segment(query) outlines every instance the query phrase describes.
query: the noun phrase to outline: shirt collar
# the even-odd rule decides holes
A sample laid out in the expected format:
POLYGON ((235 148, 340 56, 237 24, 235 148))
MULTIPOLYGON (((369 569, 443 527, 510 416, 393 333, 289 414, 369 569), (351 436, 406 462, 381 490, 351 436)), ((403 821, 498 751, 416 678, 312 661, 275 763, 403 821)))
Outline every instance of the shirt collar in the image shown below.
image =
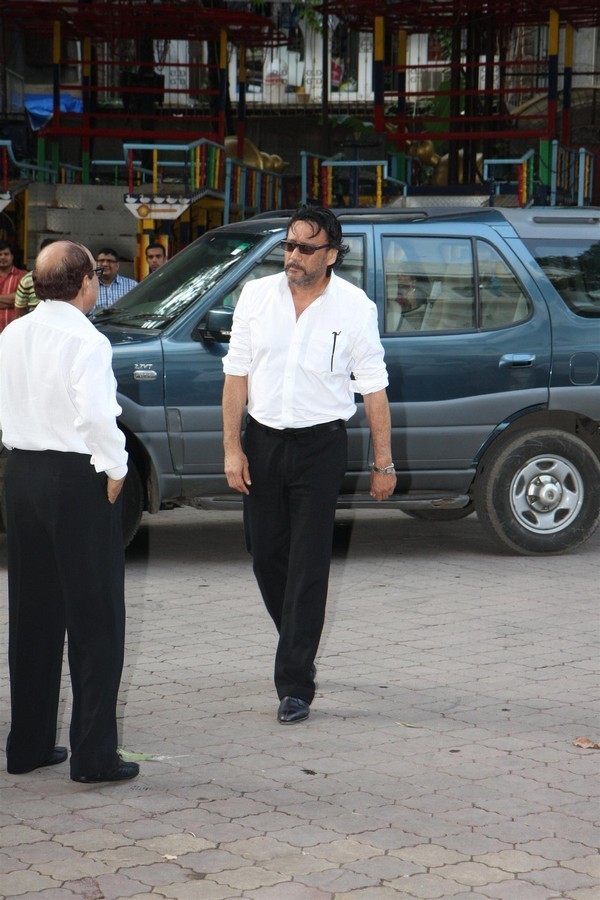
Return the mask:
MULTIPOLYGON (((333 271, 332 271, 329 278, 328 277, 326 286, 321 295, 320 295, 309 305, 312 307, 321 305, 325 300, 329 292, 334 281, 337 277, 333 271)), ((293 302, 293 299, 285 271, 281 273, 280 290, 281 296, 288 296, 293 302)))

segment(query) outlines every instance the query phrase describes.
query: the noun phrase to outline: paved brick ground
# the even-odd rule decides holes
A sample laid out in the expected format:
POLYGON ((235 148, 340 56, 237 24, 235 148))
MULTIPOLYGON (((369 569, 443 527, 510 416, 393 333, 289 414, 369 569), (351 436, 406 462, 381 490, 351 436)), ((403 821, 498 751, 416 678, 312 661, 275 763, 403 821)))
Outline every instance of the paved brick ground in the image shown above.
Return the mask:
MULTIPOLYGON (((285 728, 274 721, 277 702, 271 679, 275 637, 253 581, 238 514, 179 510, 148 519, 140 544, 129 555, 127 573, 128 635, 122 697, 122 743, 127 752, 146 756, 139 779, 121 785, 83 786, 70 782, 66 764, 19 777, 0 772, 0 897, 111 900, 153 897, 211 900, 384 900, 398 898, 600 899, 598 751, 578 749, 572 741, 581 735, 599 740, 597 659, 599 630, 600 534, 575 554, 552 558, 522 558, 498 555, 482 537, 476 518, 434 527, 388 511, 343 516, 333 565, 328 620, 318 663, 319 689, 309 722, 285 728)), ((0 660, 0 743, 7 731, 8 683, 4 649, 0 660)), ((66 743, 70 696, 65 686, 61 743, 66 743)), ((0 625, 6 635, 6 602, 1 602, 0 625)), ((5 569, 5 546, 0 538, 0 559, 5 569)))

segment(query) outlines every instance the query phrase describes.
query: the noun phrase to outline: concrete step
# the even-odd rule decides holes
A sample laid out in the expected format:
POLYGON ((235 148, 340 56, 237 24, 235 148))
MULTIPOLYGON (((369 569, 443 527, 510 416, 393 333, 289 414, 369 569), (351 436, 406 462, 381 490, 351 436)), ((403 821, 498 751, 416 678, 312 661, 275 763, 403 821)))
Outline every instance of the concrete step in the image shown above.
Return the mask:
POLYGON ((124 186, 74 185, 50 185, 35 183, 30 186, 28 196, 29 233, 28 240, 28 265, 32 267, 41 242, 45 237, 74 239, 89 247, 94 255, 102 247, 111 246, 123 258, 120 273, 133 278, 133 260, 137 251, 137 221, 125 207, 123 200, 125 190, 124 186))
POLYGON ((125 186, 117 185, 56 185, 55 190, 55 205, 60 208, 71 209, 94 209, 101 205, 105 208, 120 208, 123 204, 123 197, 127 190, 125 186))

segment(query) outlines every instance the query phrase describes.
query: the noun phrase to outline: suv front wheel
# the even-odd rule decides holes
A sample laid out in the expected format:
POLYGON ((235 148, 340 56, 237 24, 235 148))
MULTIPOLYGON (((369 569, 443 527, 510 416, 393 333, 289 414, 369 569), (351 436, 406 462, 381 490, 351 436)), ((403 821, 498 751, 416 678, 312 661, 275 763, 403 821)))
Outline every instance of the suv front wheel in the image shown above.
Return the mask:
POLYGON ((597 527, 600 520, 600 462, 589 446, 576 436, 555 429, 540 429, 521 433, 492 449, 475 481, 475 508, 484 531, 497 542, 522 555, 558 554, 570 550, 587 540, 597 527))

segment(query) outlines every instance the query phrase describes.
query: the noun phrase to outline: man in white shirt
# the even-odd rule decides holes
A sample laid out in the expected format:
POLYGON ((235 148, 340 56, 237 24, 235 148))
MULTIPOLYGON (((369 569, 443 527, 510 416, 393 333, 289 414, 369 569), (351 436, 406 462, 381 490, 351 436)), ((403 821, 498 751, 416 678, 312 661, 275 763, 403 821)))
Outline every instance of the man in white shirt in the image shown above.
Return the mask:
POLYGON ((88 249, 73 242, 59 240, 39 253, 33 275, 36 294, 43 299, 32 312, 11 324, 0 336, 0 424, 3 442, 11 451, 5 473, 9 591, 9 665, 11 684, 11 725, 6 747, 8 773, 23 774, 43 766, 59 764, 67 759, 67 748, 55 746, 63 650, 66 631, 73 701, 70 729, 70 778, 83 783, 126 780, 138 774, 138 764, 122 761, 117 752, 116 702, 123 662, 125 616, 121 492, 128 466, 124 436, 117 425, 118 407, 110 343, 86 317, 98 296, 98 270, 88 249))
POLYGON ((371 496, 382 501, 391 495, 397 482, 391 455, 390 416, 386 392, 388 381, 378 329, 376 308, 363 291, 333 274, 347 251, 337 217, 328 209, 303 208, 291 218, 284 242, 284 272, 246 283, 236 307, 229 351, 224 361, 225 380, 223 403, 225 470, 229 486, 244 494, 244 516, 247 542, 261 594, 279 634, 275 665, 275 684, 280 701, 277 717, 282 725, 306 720, 315 690, 315 661, 324 621, 336 502, 347 463, 346 422, 356 410, 354 392, 362 394, 372 436, 374 463, 371 474, 371 496), (242 446, 242 421, 246 402, 249 410, 242 446))

